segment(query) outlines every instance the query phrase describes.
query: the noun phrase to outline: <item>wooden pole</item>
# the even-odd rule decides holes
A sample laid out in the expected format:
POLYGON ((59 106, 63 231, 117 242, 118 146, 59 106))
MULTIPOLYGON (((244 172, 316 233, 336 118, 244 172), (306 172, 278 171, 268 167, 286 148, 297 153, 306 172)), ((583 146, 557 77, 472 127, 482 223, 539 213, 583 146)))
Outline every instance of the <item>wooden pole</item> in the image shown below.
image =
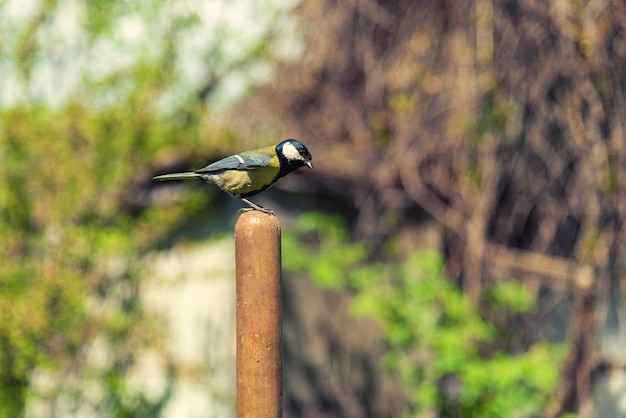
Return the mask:
POLYGON ((246 212, 240 216, 235 227, 236 287, 237 359, 236 418, 282 418, 282 368, 281 317, 281 263, 280 226, 277 217, 255 210, 246 212))

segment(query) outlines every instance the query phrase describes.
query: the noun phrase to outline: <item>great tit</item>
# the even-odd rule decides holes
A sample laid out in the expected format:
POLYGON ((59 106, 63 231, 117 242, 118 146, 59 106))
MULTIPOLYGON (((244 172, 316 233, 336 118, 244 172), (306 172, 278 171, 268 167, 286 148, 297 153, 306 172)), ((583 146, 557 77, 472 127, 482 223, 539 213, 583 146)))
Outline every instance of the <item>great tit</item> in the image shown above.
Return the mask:
POLYGON ((306 146, 296 139, 287 139, 274 146, 271 146, 255 150, 246 151, 220 160, 210 164, 203 168, 192 172, 165 174, 154 177, 155 180, 183 180, 199 178, 216 185, 221 189, 251 206, 241 210, 259 210, 273 215, 272 211, 250 201, 248 197, 255 195, 267 189, 276 183, 282 177, 303 166, 312 169, 311 155, 306 146))

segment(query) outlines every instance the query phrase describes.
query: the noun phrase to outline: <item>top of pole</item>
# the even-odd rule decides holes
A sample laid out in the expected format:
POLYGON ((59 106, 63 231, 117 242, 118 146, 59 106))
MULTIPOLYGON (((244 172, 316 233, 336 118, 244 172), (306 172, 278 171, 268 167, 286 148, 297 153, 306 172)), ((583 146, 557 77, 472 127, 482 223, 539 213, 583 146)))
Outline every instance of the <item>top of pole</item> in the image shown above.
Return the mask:
POLYGON ((280 224, 277 217, 258 210, 249 210, 240 215, 235 226, 235 236, 239 233, 244 234, 250 233, 257 230, 259 228, 268 228, 271 230, 280 230, 280 224))

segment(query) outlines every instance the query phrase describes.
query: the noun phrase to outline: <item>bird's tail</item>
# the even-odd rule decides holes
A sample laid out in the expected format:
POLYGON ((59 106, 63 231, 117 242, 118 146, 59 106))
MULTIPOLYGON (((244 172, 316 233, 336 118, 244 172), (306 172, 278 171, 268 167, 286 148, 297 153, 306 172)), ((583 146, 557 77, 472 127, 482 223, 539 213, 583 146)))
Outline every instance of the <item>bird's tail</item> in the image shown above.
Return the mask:
POLYGON ((152 179, 161 181, 172 180, 183 180, 197 178, 201 177, 200 175, 194 172, 186 172, 182 173, 177 173, 167 174, 156 176, 152 179))

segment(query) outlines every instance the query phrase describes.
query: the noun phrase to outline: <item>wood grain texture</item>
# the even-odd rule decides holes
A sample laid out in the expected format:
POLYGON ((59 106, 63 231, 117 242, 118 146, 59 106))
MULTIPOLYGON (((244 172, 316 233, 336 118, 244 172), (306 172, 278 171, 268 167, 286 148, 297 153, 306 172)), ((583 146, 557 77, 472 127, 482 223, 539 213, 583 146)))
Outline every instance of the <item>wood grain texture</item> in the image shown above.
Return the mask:
POLYGON ((237 393, 236 406, 238 418, 274 418, 282 416, 282 376, 281 283, 281 262, 280 225, 276 217, 256 210, 247 212, 241 215, 235 227, 236 286, 237 358, 237 393))

